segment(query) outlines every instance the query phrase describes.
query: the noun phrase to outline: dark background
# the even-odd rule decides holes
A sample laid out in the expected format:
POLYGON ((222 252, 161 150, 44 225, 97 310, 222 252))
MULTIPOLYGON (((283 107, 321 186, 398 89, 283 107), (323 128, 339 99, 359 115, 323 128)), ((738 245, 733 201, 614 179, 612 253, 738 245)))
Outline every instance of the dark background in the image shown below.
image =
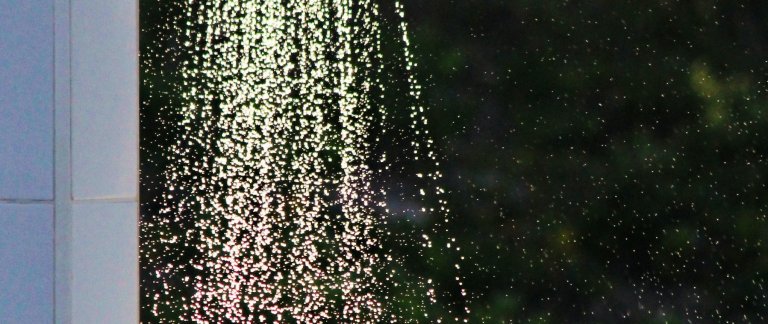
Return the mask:
MULTIPOLYGON (((768 3, 762 1, 664 0, 645 1, 445 0, 408 0, 404 4, 429 116, 429 125, 441 158, 452 222, 436 243, 454 237, 462 252, 430 260, 434 267, 417 263, 401 265, 408 271, 449 283, 456 274, 447 270, 463 254, 461 277, 469 294, 470 322, 590 322, 666 322, 675 323, 766 322, 768 263, 766 253, 768 193, 766 186, 768 134, 768 73, 768 3)), ((162 165, 162 155, 155 152, 172 141, 165 130, 174 126, 162 122, 160 107, 174 103, 173 71, 178 55, 158 52, 174 47, 171 36, 159 34, 168 16, 179 13, 179 5, 142 1, 143 90, 142 95, 143 196, 145 213, 152 208, 151 197, 161 190, 153 182, 162 165)), ((441 299, 447 309, 461 309, 465 301, 441 299)), ((147 293, 154 288, 144 286, 144 306, 152 303, 147 293)), ((145 307, 143 320, 152 321, 145 307)))

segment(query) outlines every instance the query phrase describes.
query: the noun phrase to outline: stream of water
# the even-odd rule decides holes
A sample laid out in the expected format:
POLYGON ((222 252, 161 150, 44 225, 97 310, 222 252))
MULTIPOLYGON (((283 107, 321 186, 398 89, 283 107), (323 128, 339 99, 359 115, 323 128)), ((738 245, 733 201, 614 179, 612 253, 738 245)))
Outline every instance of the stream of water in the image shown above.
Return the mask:
MULTIPOLYGON (((431 167, 411 174, 418 200, 431 199, 437 203, 414 208, 418 211, 447 216, 438 183, 439 167, 429 136, 419 85, 412 71, 414 66, 401 3, 393 6, 403 47, 398 57, 386 57, 382 48, 382 10, 375 1, 328 0, 324 1, 213 0, 204 2, 188 1, 184 6, 185 26, 180 26, 181 58, 181 103, 177 110, 176 143, 167 148, 164 193, 155 200, 163 208, 145 218, 144 230, 159 233, 158 238, 141 246, 152 269, 151 282, 164 288, 154 290, 152 312, 159 318, 178 316, 194 322, 257 322, 276 321, 321 322, 331 320, 352 323, 398 321, 392 283, 398 274, 390 265, 401 261, 389 251, 387 221, 394 214, 386 179, 397 167, 396 159, 424 160, 431 167), (402 96, 406 106, 410 136, 402 137, 399 152, 389 152, 385 139, 397 124, 381 98, 386 95, 402 96), (398 64, 406 70, 407 91, 389 95, 382 79, 384 64, 398 64)), ((428 318, 428 305, 438 298, 430 278, 420 278, 417 307, 428 318)), ((428 233, 423 233, 419 245, 431 247, 428 233)))

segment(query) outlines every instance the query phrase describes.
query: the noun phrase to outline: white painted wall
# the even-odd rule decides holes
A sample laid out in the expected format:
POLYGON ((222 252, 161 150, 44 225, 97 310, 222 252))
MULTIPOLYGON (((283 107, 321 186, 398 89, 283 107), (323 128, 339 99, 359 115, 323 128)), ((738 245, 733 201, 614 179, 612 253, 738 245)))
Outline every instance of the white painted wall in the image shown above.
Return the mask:
POLYGON ((0 288, 0 323, 138 323, 138 11, 137 0, 1 0, 0 5, 0 288))
POLYGON ((53 315, 53 273, 54 269, 53 224, 53 206, 49 204, 37 204, 5 203, 0 205, 0 273, 0 323, 50 323, 53 315))

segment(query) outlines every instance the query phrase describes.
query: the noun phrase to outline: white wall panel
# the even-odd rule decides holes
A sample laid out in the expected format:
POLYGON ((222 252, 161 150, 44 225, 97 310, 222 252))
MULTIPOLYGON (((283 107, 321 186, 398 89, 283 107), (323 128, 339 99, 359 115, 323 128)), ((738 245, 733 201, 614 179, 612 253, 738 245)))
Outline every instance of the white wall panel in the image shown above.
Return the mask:
POLYGON ((137 196, 138 176, 138 28, 137 2, 130 0, 72 0, 72 129, 73 195, 75 199, 122 198, 132 198, 137 196))
POLYGON ((0 323, 137 323, 139 311, 138 250, 138 72, 138 0, 0 0, 0 323))
POLYGON ((138 203, 89 203, 76 203, 73 208, 72 241, 72 305, 73 323, 107 323, 111 324, 130 323, 138 323, 139 296, 138 277, 138 203))
POLYGON ((52 199, 53 191, 53 0, 38 0, 10 1, 0 1, 0 199, 22 199, 35 200, 52 199))
POLYGON ((53 323, 54 252, 54 243, 53 206, 49 204, 0 204, 0 323, 10 324, 41 323, 53 323))

